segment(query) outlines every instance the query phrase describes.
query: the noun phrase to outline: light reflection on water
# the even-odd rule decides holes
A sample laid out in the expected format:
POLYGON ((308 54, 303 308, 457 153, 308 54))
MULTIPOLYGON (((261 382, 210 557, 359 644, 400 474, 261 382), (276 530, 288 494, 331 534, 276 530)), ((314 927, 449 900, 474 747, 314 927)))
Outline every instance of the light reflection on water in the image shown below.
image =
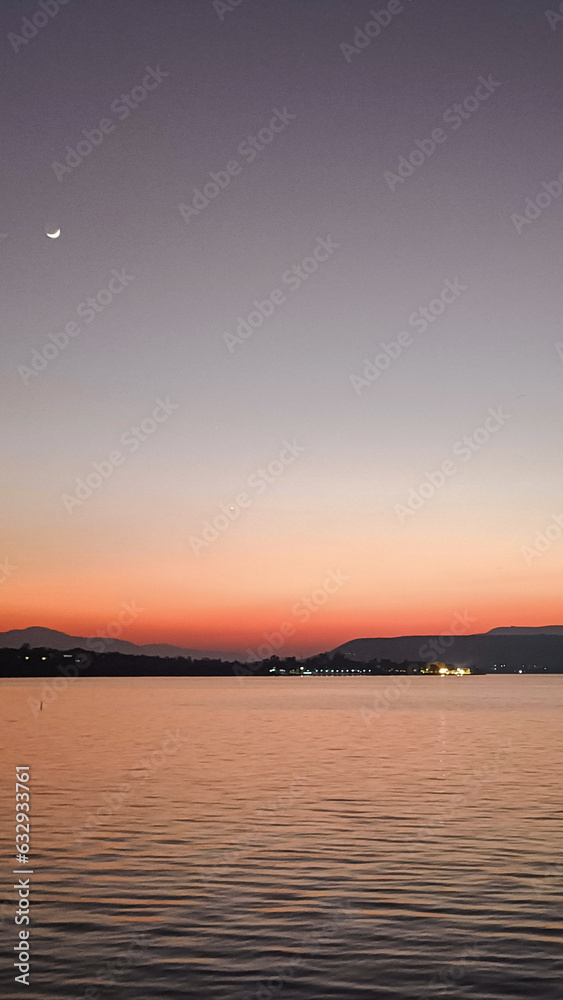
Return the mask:
MULTIPOLYGON (((32 984, 26 996, 99 999, 174 996, 243 1000, 455 996, 477 998, 558 997, 561 943, 560 789, 563 755, 563 677, 511 677, 411 678, 399 688, 393 678, 78 679, 34 715, 27 699, 39 697, 42 681, 2 681, 0 709, 2 842, 5 872, 13 870, 12 777, 16 763, 31 765, 33 798, 32 984)), ((15 945, 15 893, 9 889, 1 913, 6 951, 15 945)), ((22 987, 15 983, 6 995, 21 996, 22 987)))

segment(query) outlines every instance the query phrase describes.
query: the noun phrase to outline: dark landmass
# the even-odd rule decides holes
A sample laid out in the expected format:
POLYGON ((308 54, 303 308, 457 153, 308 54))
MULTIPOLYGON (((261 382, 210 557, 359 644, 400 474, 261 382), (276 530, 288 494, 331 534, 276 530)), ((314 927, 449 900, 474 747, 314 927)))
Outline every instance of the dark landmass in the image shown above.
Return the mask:
POLYGON ((494 629, 487 633, 470 635, 412 636, 355 639, 331 651, 303 659, 275 656, 249 664, 235 654, 183 650, 163 644, 140 646, 116 638, 102 637, 87 639, 43 628, 32 628, 0 633, 0 677, 103 676, 265 676, 282 674, 359 673, 378 675, 429 672, 422 669, 433 663, 445 663, 477 673, 563 673, 563 626, 545 626, 541 628, 506 627, 494 629))
POLYGON ((514 636, 529 635, 563 635, 563 625, 550 625, 552 626, 532 627, 522 627, 518 626, 502 627, 498 627, 490 630, 486 635, 510 635, 514 636))
MULTIPOLYGON (((70 636, 62 632, 42 627, 30 627, 25 629, 15 629, 0 634, 0 647, 19 647, 25 643, 34 648, 47 647, 52 650, 60 650, 69 651, 77 648, 97 652, 114 652, 141 656, 172 657, 211 658, 227 660, 235 659, 238 654, 234 651, 198 650, 188 649, 166 644, 152 644, 140 646, 128 641, 106 635, 89 638, 82 636, 70 636)), ((123 628, 117 620, 114 626, 123 628)))
MULTIPOLYGON (((0 677, 13 679, 30 677, 43 678, 47 687, 67 686, 68 680, 79 677, 133 677, 152 676, 185 677, 262 676, 267 677, 289 675, 356 675, 387 676, 399 674, 419 675, 436 674, 441 672, 475 674, 487 672, 476 665, 462 667, 450 659, 448 665, 442 660, 431 661, 406 659, 400 661, 377 657, 363 661, 339 653, 324 653, 300 660, 295 657, 281 658, 275 655, 249 665, 238 660, 227 661, 211 658, 196 659, 185 657, 142 656, 109 652, 95 652, 78 648, 67 651, 56 650, 45 647, 35 648, 25 645, 18 648, 0 648, 0 677), (48 679, 53 677, 58 678, 52 686, 48 679)), ((524 670, 514 671, 505 669, 498 672, 541 672, 546 669, 524 670)))
POLYGON ((0 648, 0 677, 9 678, 35 677, 40 678, 75 678, 81 676, 126 677, 139 676, 242 676, 302 675, 307 674, 356 674, 391 675, 423 672, 429 666, 424 663, 377 661, 360 664, 341 655, 321 654, 299 661, 294 657, 280 658, 275 655, 267 659, 250 664, 235 660, 231 661, 209 658, 195 659, 187 657, 173 657, 143 656, 109 652, 100 653, 77 648, 66 652, 45 647, 33 648, 25 645, 19 648, 0 648))
MULTIPOLYGON (((64 677, 73 678, 83 676, 129 677, 138 676, 230 676, 248 671, 247 665, 236 660, 226 661, 216 658, 167 657, 130 654, 119 652, 97 652, 90 649, 76 648, 65 651, 44 647, 32 648, 26 644, 18 648, 0 648, 0 677, 10 678, 27 677, 64 677)), ((251 674, 269 673, 269 669, 258 664, 256 670, 252 664, 251 674)))
MULTIPOLYGON (((471 620, 458 615, 459 623, 452 627, 452 633, 441 636, 426 635, 354 639, 338 647, 328 655, 333 656, 340 651, 356 665, 385 660, 396 663, 406 661, 448 661, 460 666, 478 667, 487 672, 517 671, 536 672, 546 668, 546 672, 563 672, 563 625, 549 625, 541 627, 497 627, 486 633, 454 636, 456 626, 462 631, 471 620)), ((137 657, 161 658, 199 662, 242 663, 248 660, 237 651, 192 650, 159 643, 140 646, 122 639, 103 636, 93 638, 70 636, 62 632, 40 627, 0 632, 0 647, 16 649, 26 644, 35 649, 45 647, 51 650, 71 651, 79 649, 93 653, 106 654, 117 653, 137 657)), ((161 666, 155 673, 166 673, 167 668, 161 666)), ((202 676, 212 671, 202 668, 202 676)))
POLYGON ((479 667, 482 672, 531 673, 563 673, 563 626, 548 626, 540 629, 495 629, 488 633, 468 635, 412 636, 355 639, 338 647, 332 654, 341 653, 354 662, 365 662, 375 658, 397 661, 408 659, 445 660, 460 666, 479 667))

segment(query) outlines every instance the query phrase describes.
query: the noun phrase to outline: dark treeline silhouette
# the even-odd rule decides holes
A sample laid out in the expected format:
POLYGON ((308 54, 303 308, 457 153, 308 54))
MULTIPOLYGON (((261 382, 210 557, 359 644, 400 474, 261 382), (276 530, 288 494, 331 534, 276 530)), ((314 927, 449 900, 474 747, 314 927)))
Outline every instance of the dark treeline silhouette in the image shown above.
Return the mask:
MULTIPOLYGON (((205 658, 197 661, 189 657, 163 657, 77 649, 63 651, 45 648, 31 648, 24 646, 18 649, 0 649, 0 677, 106 676, 232 676, 237 669, 241 670, 244 664, 236 662, 224 662, 219 659, 205 658)), ((267 667, 263 672, 268 673, 267 667)))
POLYGON ((208 658, 173 657, 169 658, 78 649, 63 651, 46 648, 33 648, 25 645, 17 649, 9 648, 0 649, 0 676, 6 678, 28 677, 131 676, 269 676, 315 674, 357 674, 384 675, 420 673, 427 664, 420 662, 405 661, 398 663, 388 660, 374 660, 364 663, 349 659, 341 653, 332 654, 324 653, 300 660, 295 657, 281 658, 275 655, 262 661, 249 663, 208 658))

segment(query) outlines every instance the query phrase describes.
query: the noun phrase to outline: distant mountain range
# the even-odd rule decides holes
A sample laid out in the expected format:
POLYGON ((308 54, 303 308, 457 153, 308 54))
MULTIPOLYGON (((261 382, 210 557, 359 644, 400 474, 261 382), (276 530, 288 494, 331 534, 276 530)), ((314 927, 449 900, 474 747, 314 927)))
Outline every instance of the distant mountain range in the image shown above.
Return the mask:
MULTIPOLYGON (((329 655, 341 652, 352 660, 367 662, 374 659, 401 662, 405 660, 420 661, 442 660, 464 666, 477 666, 487 671, 496 666, 514 670, 524 666, 563 672, 563 625, 549 625, 541 627, 497 627, 486 633, 455 636, 448 635, 440 636, 425 635, 353 639, 332 650, 329 655)), ((140 646, 121 639, 100 639, 68 635, 62 632, 42 627, 31 627, 0 633, 0 648, 18 648, 26 643, 33 647, 44 647, 64 651, 78 648, 97 651, 163 657, 191 657, 195 659, 211 658, 226 661, 247 660, 239 651, 186 649, 166 644, 152 644, 140 646)))
POLYGON ((126 654, 145 655, 164 657, 176 657, 181 656, 201 659, 206 657, 234 661, 238 654, 228 651, 214 651, 186 649, 164 644, 153 644, 140 646, 124 640, 107 638, 102 639, 79 636, 70 636, 62 632, 42 627, 30 627, 25 629, 17 629, 0 633, 0 648, 17 648, 26 643, 33 647, 43 647, 64 651, 77 648, 94 650, 100 652, 113 652, 126 654))
POLYGON ((338 647, 332 653, 340 652, 353 660, 367 662, 373 659, 387 659, 399 662, 406 660, 439 660, 466 666, 477 666, 485 670, 505 667, 509 670, 516 670, 522 667, 544 669, 563 672, 563 625, 551 625, 540 627, 499 627, 484 633, 454 636, 450 635, 436 636, 425 635, 384 638, 363 638, 350 641, 338 647))
POLYGON ((563 625, 551 625, 540 627, 521 627, 515 626, 495 628, 484 634, 491 635, 535 635, 540 634, 559 635, 563 635, 563 625))

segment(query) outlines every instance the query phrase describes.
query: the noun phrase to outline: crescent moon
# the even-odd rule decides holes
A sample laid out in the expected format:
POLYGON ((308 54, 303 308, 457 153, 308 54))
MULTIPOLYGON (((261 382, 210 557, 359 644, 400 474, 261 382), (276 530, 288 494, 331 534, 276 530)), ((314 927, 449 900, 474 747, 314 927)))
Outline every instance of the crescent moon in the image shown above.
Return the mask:
POLYGON ((59 237, 61 232, 61 231, 60 227, 58 230, 53 233, 46 233, 47 236, 52 239, 55 239, 59 237))

